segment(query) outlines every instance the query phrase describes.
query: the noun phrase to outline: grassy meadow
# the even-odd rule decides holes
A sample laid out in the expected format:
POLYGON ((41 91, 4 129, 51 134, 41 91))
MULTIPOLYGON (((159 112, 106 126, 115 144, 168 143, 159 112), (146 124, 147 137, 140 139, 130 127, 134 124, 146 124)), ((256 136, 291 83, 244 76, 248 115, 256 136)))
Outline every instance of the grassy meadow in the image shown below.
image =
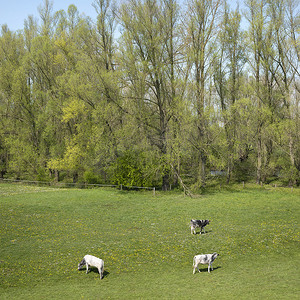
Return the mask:
POLYGON ((182 193, 157 193, 155 198, 151 192, 132 192, 109 189, 60 189, 8 184, 0 184, 0 299, 206 299, 295 299, 300 297, 300 243, 299 225, 300 189, 265 188, 254 186, 246 188, 234 187, 220 191, 212 191, 195 198, 183 197, 182 193), (101 257, 105 263, 104 279, 100 281, 98 272, 96 269, 86 275, 85 270, 77 271, 77 265, 86 253, 101 257), (218 252, 220 255, 213 264, 214 269, 209 275, 206 264, 200 267, 201 273, 192 274, 192 261, 195 254, 207 253, 218 252), (206 234, 191 235, 189 225, 190 218, 210 219, 211 223, 206 228, 206 234))

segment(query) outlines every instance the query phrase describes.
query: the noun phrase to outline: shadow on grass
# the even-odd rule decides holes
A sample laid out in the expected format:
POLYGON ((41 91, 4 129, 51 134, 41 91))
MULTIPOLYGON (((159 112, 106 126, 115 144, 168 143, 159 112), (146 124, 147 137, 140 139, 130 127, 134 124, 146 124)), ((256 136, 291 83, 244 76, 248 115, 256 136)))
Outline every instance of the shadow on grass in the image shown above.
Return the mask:
MULTIPOLYGON (((93 272, 93 273, 97 273, 99 275, 98 269, 93 267, 90 267, 88 273, 93 272)), ((103 274, 103 278, 107 277, 108 275, 109 277, 110 272, 109 272, 105 270, 104 270, 103 274)), ((81 269, 78 271, 82 272, 82 271, 86 272, 86 269, 81 269)))
MULTIPOLYGON (((201 273, 204 272, 208 273, 208 268, 199 268, 199 269, 201 273)), ((214 271, 221 268, 221 266, 216 266, 218 267, 214 267, 212 271, 211 269, 211 272, 215 272, 214 271)), ((196 268, 196 273, 195 274, 199 273, 197 269, 196 268)))
POLYGON ((197 233, 192 235, 203 235, 208 234, 212 232, 212 230, 206 230, 204 234, 204 232, 200 233, 201 232, 195 232, 197 233))

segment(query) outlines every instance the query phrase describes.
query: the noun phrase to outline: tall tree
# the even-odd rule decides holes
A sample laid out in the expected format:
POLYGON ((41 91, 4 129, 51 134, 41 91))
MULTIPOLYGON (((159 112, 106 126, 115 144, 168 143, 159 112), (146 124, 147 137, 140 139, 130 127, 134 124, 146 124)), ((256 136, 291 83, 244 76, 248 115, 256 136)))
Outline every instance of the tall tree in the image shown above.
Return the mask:
POLYGON ((230 181, 234 166, 234 161, 237 157, 239 151, 236 152, 235 145, 239 138, 237 129, 240 125, 236 115, 236 102, 241 96, 242 73, 246 56, 244 42, 245 35, 242 31, 240 26, 241 22, 241 15, 238 8, 234 11, 230 12, 227 4, 225 1, 223 16, 223 21, 221 25, 218 39, 219 41, 219 50, 215 52, 214 67, 214 83, 219 97, 224 120, 224 125, 227 143, 227 184, 230 181))
POLYGON ((194 144, 199 153, 199 168, 198 179, 200 186, 205 186, 206 180, 207 148, 207 136, 208 132, 207 119, 205 112, 206 103, 205 102, 205 93, 207 80, 209 72, 208 72, 213 42, 216 37, 216 31, 218 20, 218 16, 220 8, 221 0, 203 0, 205 1, 192 0, 189 5, 187 25, 188 38, 190 43, 188 51, 189 58, 192 64, 192 72, 194 77, 195 93, 195 106, 197 117, 196 123, 197 133, 194 144))
POLYGON ((186 189, 186 182, 197 188, 205 186, 209 170, 227 170, 227 181, 234 179, 245 180, 254 175, 257 182, 266 181, 275 176, 279 176, 291 184, 299 183, 300 162, 299 79, 299 0, 245 0, 248 29, 242 31, 240 10, 231 11, 225 0, 191 0, 183 10, 176 0, 128 0, 118 7, 113 0, 94 0, 93 5, 97 14, 96 20, 81 15, 74 4, 64 11, 53 12, 51 0, 44 0, 40 8, 40 27, 31 15, 25 21, 23 31, 11 32, 6 25, 2 27, 0 39, 0 175, 44 179, 50 175, 58 180, 60 174, 76 181, 123 183, 132 184, 155 184, 167 189, 174 184, 180 184, 186 189))
POLYGON ((294 20, 297 18, 297 14, 291 11, 293 6, 295 8, 293 1, 276 0, 269 2, 270 17, 273 28, 274 43, 272 59, 277 68, 274 76, 276 82, 277 96, 280 102, 276 105, 281 108, 279 117, 281 117, 287 126, 286 131, 289 157, 290 161, 290 183, 294 183, 296 174, 300 171, 297 167, 296 159, 297 155, 295 155, 299 146, 298 146, 296 141, 299 140, 299 135, 296 131, 295 121, 296 121, 294 112, 296 108, 292 99, 295 97, 295 92, 294 88, 295 78, 299 78, 299 49, 295 43, 296 41, 296 30, 297 26, 294 20))
POLYGON ((174 108, 176 105, 176 78, 179 74, 176 71, 176 59, 178 55, 176 47, 176 29, 178 17, 178 6, 176 1, 163 1, 149 0, 145 1, 135 0, 131 0, 126 5, 121 6, 121 21, 124 28, 123 35, 123 60, 126 71, 126 82, 127 86, 126 97, 130 98, 137 122, 142 126, 150 143, 158 148, 161 159, 161 169, 163 181, 162 185, 164 190, 169 189, 170 181, 170 168, 168 160, 168 156, 170 149, 168 147, 170 121, 174 115, 174 108))
POLYGON ((262 170, 263 148, 263 139, 262 134, 264 123, 262 104, 263 99, 261 85, 262 63, 261 59, 263 50, 263 37, 266 19, 266 0, 246 0, 246 4, 248 8, 248 12, 247 17, 249 24, 249 33, 251 57, 248 61, 253 71, 254 77, 254 96, 253 101, 255 101, 257 105, 257 121, 256 148, 257 152, 256 177, 256 182, 260 184, 262 177, 262 170))
POLYGON ((15 171, 19 175, 23 170, 21 166, 13 163, 13 160, 19 156, 15 157, 10 152, 11 149, 15 150, 12 144, 14 136, 18 134, 20 129, 27 130, 24 124, 21 128, 20 124, 25 123, 21 113, 22 108, 15 96, 15 89, 17 77, 16 75, 22 64, 22 56, 24 53, 24 48, 22 37, 10 31, 6 24, 1 27, 0 46, 0 176, 2 177, 6 173, 11 170, 15 171))

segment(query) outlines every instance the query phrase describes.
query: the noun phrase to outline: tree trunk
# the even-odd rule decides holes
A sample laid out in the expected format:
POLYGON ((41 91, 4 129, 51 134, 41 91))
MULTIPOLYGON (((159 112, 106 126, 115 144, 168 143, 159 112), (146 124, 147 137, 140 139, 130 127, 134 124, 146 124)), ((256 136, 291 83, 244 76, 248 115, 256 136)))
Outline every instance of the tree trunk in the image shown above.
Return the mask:
POLYGON ((260 184, 261 180, 261 174, 262 158, 262 143, 260 133, 259 134, 257 142, 257 168, 256 183, 259 184, 260 184))

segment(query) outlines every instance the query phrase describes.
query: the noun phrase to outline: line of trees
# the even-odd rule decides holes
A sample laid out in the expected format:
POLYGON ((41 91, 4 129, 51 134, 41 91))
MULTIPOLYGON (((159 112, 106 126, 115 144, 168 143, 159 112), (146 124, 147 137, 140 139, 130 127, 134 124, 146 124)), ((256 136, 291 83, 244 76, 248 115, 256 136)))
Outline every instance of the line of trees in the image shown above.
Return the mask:
POLYGON ((118 6, 111 0, 96 0, 92 3, 97 13, 96 21, 81 14, 73 4, 67 10, 53 11, 51 1, 45 0, 39 8, 40 22, 30 16, 26 19, 22 30, 13 32, 4 24, 0 36, 0 176, 46 180, 65 180, 145 186, 159 186, 166 190, 173 186, 188 186, 197 189, 205 187, 212 172, 224 174, 227 182, 253 180, 258 183, 276 180, 289 184, 300 184, 300 70, 300 21, 298 0, 245 0, 243 11, 231 9, 226 0, 191 0, 184 3, 174 0, 123 0, 118 6))

